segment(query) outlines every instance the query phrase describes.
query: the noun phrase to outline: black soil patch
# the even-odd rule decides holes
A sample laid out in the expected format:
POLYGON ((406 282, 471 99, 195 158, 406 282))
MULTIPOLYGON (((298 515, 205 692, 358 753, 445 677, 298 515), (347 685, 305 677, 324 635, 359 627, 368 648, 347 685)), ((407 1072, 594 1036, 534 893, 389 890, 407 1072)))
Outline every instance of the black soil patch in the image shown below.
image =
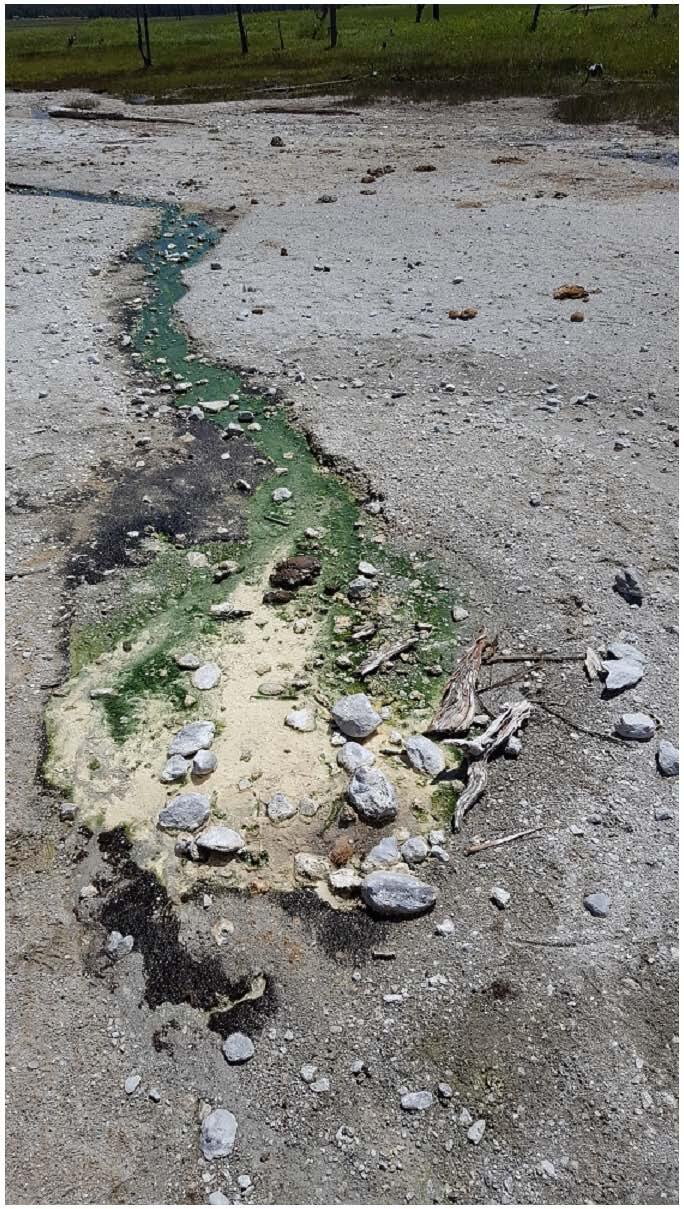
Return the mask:
POLYGON ((289 916, 296 916, 314 932, 317 941, 330 957, 357 963, 364 962, 370 958, 372 948, 381 944, 387 939, 391 926, 384 922, 380 922, 364 912, 358 911, 335 911, 314 893, 304 890, 280 892, 277 897, 282 908, 289 916))
POLYGON ((118 567, 142 566, 151 557, 140 548, 143 539, 153 533, 174 540, 183 533, 183 545, 196 545, 218 540, 217 530, 226 529, 220 540, 230 544, 246 540, 247 530, 243 496, 233 484, 244 478, 254 487, 267 469, 255 464, 260 452, 247 438, 235 437, 226 443, 217 425, 200 421, 187 425, 180 419, 176 424, 176 437, 188 432, 196 439, 190 444, 179 444, 177 440, 159 454, 141 450, 151 465, 136 471, 125 471, 117 480, 108 498, 98 509, 90 528, 92 535, 76 546, 68 566, 68 584, 101 582, 106 572, 118 567), (229 448, 229 463, 220 457, 229 448))
MULTIPOLYGON (((165 889, 153 873, 141 869, 131 857, 131 843, 123 829, 119 827, 98 836, 98 846, 113 872, 115 880, 106 887, 99 920, 107 932, 114 930, 135 937, 135 948, 142 953, 146 983, 145 1000, 153 1010, 163 1003, 184 1004, 211 1013, 228 999, 235 1000, 248 993, 252 986, 249 976, 228 977, 220 959, 212 957, 195 958, 179 940, 180 923, 165 889)), ((263 996, 211 1016, 208 1027, 223 1034, 248 1023, 252 1031, 258 1031, 277 1005, 274 985, 268 977, 263 996)))

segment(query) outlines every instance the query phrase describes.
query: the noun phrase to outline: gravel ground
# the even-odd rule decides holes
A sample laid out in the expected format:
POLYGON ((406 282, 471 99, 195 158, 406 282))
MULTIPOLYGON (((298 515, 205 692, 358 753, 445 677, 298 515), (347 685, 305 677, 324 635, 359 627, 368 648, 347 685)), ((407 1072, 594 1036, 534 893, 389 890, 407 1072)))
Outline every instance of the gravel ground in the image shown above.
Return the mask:
MULTIPOLYGON (((239 1027, 253 1038, 257 1055, 243 1067, 227 1065, 204 1012, 177 1001, 149 1007, 140 953, 105 969, 98 960, 99 931, 73 915, 80 888, 104 869, 96 844, 57 820, 56 802, 39 784, 42 706, 63 673, 63 628, 73 605, 61 592, 70 556, 135 460, 130 368, 120 347, 120 305, 139 288, 135 268, 118 256, 150 230, 154 212, 32 197, 8 198, 8 572, 8 692, 8 1046, 7 1197, 13 1203, 203 1203, 212 1189, 246 1203, 477 1203, 672 1202, 676 1200, 676 782, 658 776, 654 742, 616 744, 609 736, 620 713, 644 710, 676 742, 676 178, 673 143, 626 127, 561 127, 542 101, 481 102, 458 109, 395 105, 321 117, 300 102, 131 110, 188 126, 32 119, 47 97, 8 96, 7 177, 17 183, 183 200, 197 210, 238 216, 215 253, 222 270, 192 269, 179 313, 200 346, 278 386, 317 445, 380 497, 395 542, 433 554, 462 584, 466 638, 484 624, 513 652, 539 647, 575 652, 616 639, 634 641, 648 661, 642 682, 615 700, 603 700, 577 664, 502 665, 500 679, 522 669, 522 679, 485 695, 489 708, 524 691, 537 705, 518 760, 496 763, 490 792, 465 825, 467 839, 542 825, 532 841, 465 859, 463 838, 449 840, 451 861, 430 878, 440 891, 435 914, 396 926, 372 924, 359 912, 340 918, 303 896, 235 898, 182 909, 181 938, 194 954, 212 953, 222 918, 235 928, 221 960, 234 978, 266 978, 266 994, 238 1008, 239 1027), (239 1121, 231 1160, 207 1163, 198 1149, 203 1104, 227 1106, 239 1121), (621 566, 637 568, 645 603, 631 609, 611 588, 621 566), (433 1106, 413 1114, 400 1109, 402 1093, 431 1090, 433 1106), (552 290, 569 281, 590 291, 584 302, 555 302, 552 290), (611 901, 607 917, 591 918, 582 898, 603 890, 611 901), (316 1093, 299 1075, 312 1062, 331 1088, 316 1093), (512 894, 503 911, 489 901, 495 885, 512 894), (396 171, 362 184, 367 169, 389 164, 396 171), (471 321, 449 320, 449 309, 478 308, 471 321), (434 934, 446 915, 454 919, 453 935, 434 934), (481 1141, 467 1137, 475 1120, 486 1122, 481 1141), (123 1084, 134 1072, 143 1078, 131 1096, 123 1084)), ((174 421, 160 416, 145 462, 162 466, 174 421)))

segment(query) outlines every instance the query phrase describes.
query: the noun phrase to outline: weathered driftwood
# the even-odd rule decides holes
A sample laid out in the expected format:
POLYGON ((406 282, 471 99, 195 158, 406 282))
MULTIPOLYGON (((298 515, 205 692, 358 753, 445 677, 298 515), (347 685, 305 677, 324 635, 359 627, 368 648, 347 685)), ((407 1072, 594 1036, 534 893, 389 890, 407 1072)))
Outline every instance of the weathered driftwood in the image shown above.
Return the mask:
POLYGON ((589 680, 592 681, 596 680, 603 668, 603 663, 597 652, 591 647, 587 647, 586 654, 584 660, 584 669, 589 680))
POLYGON ((483 734, 474 740, 445 740, 445 743, 457 745, 471 761, 490 758, 497 750, 503 746, 530 717, 532 708, 530 702, 525 700, 512 704, 506 704, 500 714, 492 721, 483 734))
POLYGON ((416 646, 419 640, 415 635, 389 644, 369 655, 358 668, 358 674, 363 678, 372 674, 385 664, 389 662, 400 654, 416 646))
POLYGON ((458 659, 453 672, 446 686, 439 707, 427 729, 427 733, 446 735, 456 735, 467 732, 477 711, 476 688, 479 671, 485 653, 494 652, 496 642, 488 638, 486 631, 482 631, 468 650, 458 659))
POLYGON ((487 840, 475 841, 464 850, 466 856, 478 853, 491 848, 495 848, 518 840, 529 836, 542 830, 542 826, 539 825, 535 827, 515 832, 502 837, 487 840))
POLYGON ((484 794, 488 778, 488 761, 530 717, 532 706, 527 700, 511 704, 506 704, 503 710, 492 722, 485 732, 476 740, 444 740, 445 744, 453 744, 462 749, 468 762, 466 786, 459 797, 452 821, 453 830, 459 832, 464 816, 484 794))

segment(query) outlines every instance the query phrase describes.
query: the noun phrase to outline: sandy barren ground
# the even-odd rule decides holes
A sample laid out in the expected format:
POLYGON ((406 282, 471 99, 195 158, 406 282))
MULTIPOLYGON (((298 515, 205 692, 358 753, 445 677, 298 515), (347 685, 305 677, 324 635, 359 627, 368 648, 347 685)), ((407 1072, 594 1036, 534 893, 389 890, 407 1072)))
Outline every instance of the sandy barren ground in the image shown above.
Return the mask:
MULTIPOLYGON (((181 937, 195 954, 215 954, 247 985, 266 973, 269 993, 243 1020, 258 1050, 246 1068, 229 1068, 204 1012, 178 999, 151 1007, 139 952, 109 970, 98 960, 102 929, 73 913, 80 887, 103 870, 97 846, 57 819, 56 798, 40 787, 41 712, 63 673, 63 635, 74 597, 62 589, 73 548, 89 538, 119 479, 134 468, 140 426, 128 404, 138 380, 120 346, 121 304, 140 288, 136 267, 118 258, 153 226, 154 212, 43 198, 8 197, 7 571, 25 573, 8 584, 8 1200, 17 1203, 203 1203, 212 1189, 245 1202, 672 1202, 676 1197, 676 782, 658 776, 653 743, 617 745, 608 738, 620 713, 641 709, 658 719, 660 735, 676 740, 676 269, 676 173, 673 141, 623 127, 577 128, 556 124, 545 101, 500 101, 450 109, 396 104, 340 114, 338 103, 239 104, 129 111, 185 125, 54 121, 30 114, 64 98, 8 97, 7 176, 11 182, 176 200, 232 223, 212 259, 190 272, 179 315, 201 347, 276 384, 318 445, 381 497, 392 538, 407 550, 428 550, 458 579, 468 611, 464 640, 484 624, 513 652, 633 640, 648 660, 642 683, 614 701, 604 701, 576 664, 524 668, 525 678, 486 694, 489 708, 525 692, 538 704, 518 761, 497 763, 487 799, 474 809, 465 834, 497 835, 541 823, 534 841, 465 859, 462 836, 449 840, 451 861, 430 875, 440 894, 436 915, 393 927, 263 895, 182 907, 181 937), (231 1161, 207 1165, 197 1146, 202 1105, 222 1103, 236 1114, 240 1133, 231 1161), (615 572, 635 566, 645 593, 643 608, 631 608, 611 590, 615 572), (409 1116, 399 1106, 400 1088, 435 1092, 432 1109, 409 1116), (317 1095, 298 1076, 306 1061, 330 1079, 330 1092, 317 1095), (611 897, 608 917, 591 919, 582 898, 597 890, 611 897), (585 302, 555 302, 552 291, 567 281, 591 291, 585 302), (468 1140, 464 1110, 487 1124, 479 1146, 468 1140), (495 884, 512 893, 502 913, 488 899, 495 884), (142 1074, 141 1091, 128 1098, 122 1085, 132 1071, 142 1074), (434 924, 451 914, 455 935, 437 937, 434 924), (389 164, 396 171, 362 184, 367 169, 389 164), (471 321, 449 320, 449 309, 478 308, 471 321), (449 1083, 454 1096, 440 1102, 436 1084, 449 1083), (369 1075, 349 1070, 361 1058, 369 1075)), ((145 422, 147 467, 163 467, 175 435, 171 416, 145 422)))

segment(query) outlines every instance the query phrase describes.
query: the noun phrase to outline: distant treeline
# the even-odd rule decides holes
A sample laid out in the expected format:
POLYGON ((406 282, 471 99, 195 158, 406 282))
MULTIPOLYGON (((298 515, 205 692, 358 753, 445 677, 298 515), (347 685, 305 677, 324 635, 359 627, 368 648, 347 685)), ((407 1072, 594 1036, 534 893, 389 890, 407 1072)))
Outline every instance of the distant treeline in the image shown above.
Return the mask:
MULTIPOLYGON (((91 19, 103 17, 116 18, 134 18, 138 6, 130 4, 112 5, 102 4, 5 4, 5 19, 91 19)), ((228 4, 155 4, 148 7, 148 17, 187 17, 224 15, 234 13, 236 6, 228 4)), ((272 11, 303 10, 325 6, 307 5, 254 5, 246 4, 241 7, 247 12, 259 9, 267 9, 272 11)))

